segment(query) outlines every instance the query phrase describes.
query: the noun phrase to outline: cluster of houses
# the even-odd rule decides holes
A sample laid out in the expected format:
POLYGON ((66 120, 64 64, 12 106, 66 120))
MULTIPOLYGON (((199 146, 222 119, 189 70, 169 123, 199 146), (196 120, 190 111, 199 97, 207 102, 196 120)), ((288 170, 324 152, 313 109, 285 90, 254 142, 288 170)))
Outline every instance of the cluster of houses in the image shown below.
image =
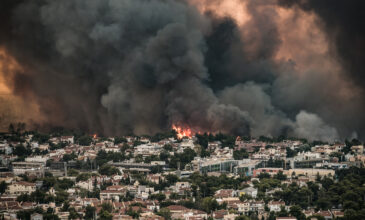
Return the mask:
MULTIPOLYGON (((32 136, 28 135, 25 142, 8 142, 4 140, 0 142, 0 160, 4 171, 0 172, 0 181, 7 183, 7 188, 0 198, 0 210, 4 219, 16 219, 16 213, 21 210, 27 210, 37 207, 47 210, 50 206, 61 219, 69 219, 69 213, 54 203, 44 204, 38 204, 30 202, 17 202, 17 196, 24 194, 30 194, 42 188, 42 179, 47 172, 60 179, 68 179, 75 182, 74 186, 66 190, 69 196, 69 203, 81 215, 85 213, 85 209, 88 205, 95 207, 97 216, 103 203, 109 203, 113 208, 113 219, 132 219, 131 212, 138 213, 139 219, 164 219, 161 215, 157 215, 160 209, 160 201, 152 199, 151 195, 162 193, 167 199, 177 203, 182 200, 187 199, 192 195, 191 183, 183 179, 197 172, 204 174, 218 176, 224 174, 230 177, 247 176, 251 177, 251 181, 247 181, 247 187, 241 190, 227 189, 218 189, 213 196, 220 205, 226 204, 226 208, 209 213, 196 209, 189 208, 179 205, 173 205, 167 206, 172 219, 183 219, 190 220, 211 218, 216 219, 233 220, 241 214, 257 213, 258 217, 267 217, 270 212, 278 212, 283 208, 289 210, 290 206, 283 201, 277 201, 273 200, 266 202, 257 198, 258 190, 252 182, 253 180, 260 181, 259 176, 264 173, 273 176, 281 173, 290 178, 280 181, 284 184, 296 183, 300 186, 305 186, 307 182, 314 181, 317 176, 335 176, 335 169, 345 169, 351 166, 363 166, 365 161, 364 150, 362 145, 352 147, 350 152, 346 154, 342 153, 345 144, 319 145, 313 147, 308 151, 302 150, 306 145, 300 141, 285 140, 278 143, 268 143, 256 140, 243 140, 238 136, 233 147, 223 147, 220 141, 209 142, 206 150, 210 151, 210 156, 206 157, 197 156, 183 167, 176 169, 170 169, 167 162, 158 160, 147 162, 138 161, 134 158, 159 157, 162 152, 166 152, 170 155, 181 153, 186 149, 190 148, 198 153, 202 149, 195 138, 185 138, 180 141, 170 138, 156 142, 152 142, 147 138, 125 137, 126 142, 115 144, 113 138, 101 140, 95 137, 89 147, 77 145, 73 136, 55 137, 50 138, 49 143, 40 144, 32 140, 32 136), (90 175, 87 179, 79 180, 69 173, 77 161, 90 162, 90 170, 84 172, 96 174, 98 167, 93 162, 101 150, 107 152, 122 153, 130 156, 128 160, 116 162, 111 161, 107 163, 117 168, 120 174, 110 175, 90 175), (165 180, 167 174, 175 174, 180 180, 162 190, 157 190, 153 187, 141 184, 131 178, 130 173, 139 173, 145 176, 148 182, 158 184, 165 180), (15 146, 24 145, 36 152, 47 152, 40 155, 33 154, 18 162, 18 156, 13 154, 15 146), (87 198, 82 195, 81 191, 94 191, 97 187, 100 191, 100 198, 87 198), (234 151, 241 151, 243 148, 250 157, 241 159, 234 159, 234 151), (52 149, 51 144, 55 145, 64 142, 65 147, 58 149, 52 149), (270 161, 281 161, 281 166, 270 167, 270 161), (76 156, 70 161, 65 161, 63 156, 72 154, 76 156), (287 153, 289 149, 297 153, 289 157, 287 153), (155 167, 162 168, 157 172, 153 172, 155 167), (107 184, 106 189, 101 189, 103 184, 107 184), (123 201, 128 196, 131 201, 123 201), (167 144, 172 150, 166 150, 167 144), (25 175, 29 181, 23 180, 25 175), (126 178, 130 183, 126 184, 126 178), (178 200, 175 195, 179 195, 178 200)), ((303 213, 307 216, 315 214, 321 215, 326 219, 332 219, 343 216, 343 212, 339 210, 307 210, 303 213)), ((56 191, 52 186, 46 194, 56 195, 56 191)), ((31 219, 42 219, 42 215, 34 213, 31 219)), ((265 192, 268 196, 281 188, 265 192)))

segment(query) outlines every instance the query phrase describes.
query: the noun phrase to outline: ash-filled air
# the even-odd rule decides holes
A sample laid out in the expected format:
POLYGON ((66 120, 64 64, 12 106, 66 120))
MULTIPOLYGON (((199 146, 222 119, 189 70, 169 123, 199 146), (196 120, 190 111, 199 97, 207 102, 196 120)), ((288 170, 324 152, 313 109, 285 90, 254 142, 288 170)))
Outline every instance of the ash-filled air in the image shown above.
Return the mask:
MULTIPOLYGON (((138 134, 150 134, 170 129, 173 124, 201 132, 222 132, 240 135, 287 136, 329 141, 352 137, 364 138, 365 125, 364 121, 364 49, 363 21, 355 23, 356 19, 364 21, 359 1, 350 4, 343 1, 324 1, 320 4, 314 1, 238 0, 37 0, 30 1, 13 0, 2 0, 0 4, 0 46, 1 80, 13 96, 23 102, 14 108, 30 109, 17 114, 16 120, 24 119, 30 124, 76 128, 107 135, 138 134), (17 68, 7 68, 6 56, 15 60, 17 68), (334 19, 332 14, 341 14, 341 19, 334 19), (326 9, 325 4, 333 5, 326 9)), ((9 108, 4 100, 1 115, 8 116, 9 108)), ((8 123, 10 119, 0 118, 0 123, 8 123)))

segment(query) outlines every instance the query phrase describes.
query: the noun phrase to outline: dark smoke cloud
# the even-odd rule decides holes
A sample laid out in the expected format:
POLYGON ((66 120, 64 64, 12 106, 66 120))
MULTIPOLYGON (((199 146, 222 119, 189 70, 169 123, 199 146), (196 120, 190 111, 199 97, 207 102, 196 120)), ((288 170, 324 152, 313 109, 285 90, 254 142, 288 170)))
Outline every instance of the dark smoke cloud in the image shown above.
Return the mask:
MULTIPOLYGON (((291 8, 295 10, 299 9, 309 13, 314 13, 318 18, 318 24, 326 35, 331 55, 334 59, 338 60, 343 69, 340 80, 345 81, 349 84, 349 87, 353 88, 353 96, 342 97, 350 91, 339 91, 341 86, 334 80, 328 80, 335 74, 329 74, 319 75, 314 72, 310 73, 302 83, 301 89, 306 90, 315 83, 319 84, 316 88, 316 94, 323 97, 320 99, 310 99, 310 106, 321 106, 321 111, 324 118, 331 121, 339 130, 342 136, 350 136, 351 129, 363 139, 365 130, 363 122, 365 118, 362 113, 365 107, 364 99, 365 93, 365 70, 364 66, 365 60, 365 28, 363 8, 365 7, 365 2, 360 0, 350 1, 346 1, 336 0, 332 1, 328 0, 323 1, 309 0, 278 0, 280 6, 291 8), (327 91, 330 95, 323 92, 323 85, 329 88, 327 91), (333 93, 338 93, 337 100, 333 100, 333 93), (319 103, 318 100, 325 100, 319 103)), ((285 94, 292 94, 286 91, 285 94)), ((299 94, 304 94, 300 91, 299 94)))
MULTIPOLYGON (((244 50, 248 47, 252 47, 251 40, 247 40, 247 42, 242 41, 241 33, 233 20, 228 18, 220 19, 213 19, 213 28, 212 33, 208 36, 206 40, 208 48, 206 54, 205 63, 210 74, 210 79, 209 84, 215 91, 223 89, 228 86, 233 86, 239 82, 244 82, 250 80, 263 83, 271 82, 275 79, 274 74, 275 76, 272 60, 268 59, 272 57, 267 55, 273 52, 265 50, 272 50, 267 48, 266 45, 260 46, 260 42, 256 42, 256 46, 260 52, 252 51, 256 54, 249 53, 244 50)), ((273 34, 273 38, 277 38, 277 35, 273 34)), ((275 47, 276 43, 275 43, 270 47, 275 47)))
MULTIPOLYGON (((241 26, 230 16, 220 17, 213 10, 203 13, 187 1, 139 0, 101 0, 53 1, 49 0, 17 1, 4 0, 0 3, 1 21, 0 46, 16 59, 23 71, 16 72, 8 81, 15 94, 27 101, 39 104, 42 116, 46 118, 45 124, 58 125, 111 135, 117 135, 129 133, 149 134, 168 129, 174 124, 188 126, 197 131, 224 132, 246 135, 283 135, 304 137, 310 139, 333 140, 346 137, 357 131, 360 137, 365 126, 354 118, 362 111, 362 95, 352 95, 351 84, 343 85, 347 71, 338 71, 330 76, 331 71, 314 66, 305 71, 297 67, 303 59, 278 60, 277 55, 285 43, 277 5, 275 1, 243 1, 251 18, 241 26), (341 99, 342 105, 336 104, 341 99), (336 89, 341 92, 332 93, 336 89)), ((325 54, 324 59, 330 60, 330 54, 325 54)), ((220 2, 210 1, 211 6, 220 2)), ((296 21, 292 21, 291 26, 295 26, 296 21)), ((293 5, 281 3, 287 7, 293 5)))
POLYGON ((279 0, 280 4, 285 7, 298 7, 303 10, 314 13, 319 16, 321 24, 326 32, 328 38, 331 42, 334 52, 347 70, 347 73, 351 74, 354 81, 362 87, 365 85, 365 72, 364 68, 365 56, 365 21, 365 16, 364 12, 365 2, 360 0, 349 1, 333 0, 315 1, 317 0, 279 0))
POLYGON ((132 132, 139 133, 152 133, 169 127, 171 123, 180 123, 206 130, 236 131, 240 133, 248 133, 246 114, 237 108, 220 104, 211 89, 202 84, 208 77, 207 69, 204 65, 204 35, 210 28, 209 21, 200 15, 197 10, 182 2, 150 1, 33 1, 20 4, 14 12, 13 27, 14 38, 22 45, 8 45, 11 51, 21 63, 25 63, 27 72, 17 75, 15 93, 23 93, 24 86, 28 88, 25 92, 32 92, 45 113, 49 115, 50 123, 61 124, 112 134, 132 132), (235 121, 236 125, 232 125, 230 121, 235 121))

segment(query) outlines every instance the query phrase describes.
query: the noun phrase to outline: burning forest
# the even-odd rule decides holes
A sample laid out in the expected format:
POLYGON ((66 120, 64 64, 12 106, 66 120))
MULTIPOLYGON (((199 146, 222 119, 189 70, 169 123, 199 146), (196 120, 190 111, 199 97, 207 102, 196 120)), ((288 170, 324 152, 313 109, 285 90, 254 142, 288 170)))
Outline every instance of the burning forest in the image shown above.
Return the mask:
POLYGON ((364 138, 365 125, 364 80, 364 24, 363 1, 224 0, 126 0, 122 1, 102 0, 53 1, 49 0, 3 0, 0 4, 0 92, 0 123, 3 128, 8 126, 10 121, 24 121, 29 125, 46 129, 53 126, 76 128, 107 135, 138 134, 149 134, 169 130, 172 125, 180 137, 190 137, 197 132, 222 132, 240 135, 301 137, 316 140, 330 141, 353 137, 364 138))

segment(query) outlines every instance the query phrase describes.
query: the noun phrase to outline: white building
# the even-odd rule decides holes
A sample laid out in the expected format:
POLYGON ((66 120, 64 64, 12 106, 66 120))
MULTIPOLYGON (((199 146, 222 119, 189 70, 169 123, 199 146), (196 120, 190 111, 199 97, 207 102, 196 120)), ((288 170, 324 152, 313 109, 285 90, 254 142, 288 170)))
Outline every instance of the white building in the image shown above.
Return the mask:
POLYGON ((66 142, 67 143, 74 144, 74 136, 62 136, 60 139, 61 142, 66 142))
POLYGON ((13 170, 13 174, 16 175, 22 175, 20 174, 29 175, 35 175, 38 177, 43 177, 44 175, 44 168, 45 164, 44 163, 34 162, 13 162, 12 164, 13 170))
POLYGON ((8 146, 10 145, 6 143, 0 143, 0 151, 2 151, 7 155, 12 154, 13 150, 12 147, 8 146))
POLYGON ((232 213, 230 214, 224 215, 223 219, 226 220, 234 220, 239 216, 236 214, 232 213))
POLYGON ((155 144, 143 144, 135 147, 134 152, 135 156, 140 155, 144 156, 159 155, 162 149, 163 148, 159 145, 155 144))
POLYGON ((178 153, 182 153, 185 149, 191 148, 189 149, 194 149, 194 143, 192 139, 183 139, 183 141, 179 144, 178 153))
POLYGON ((39 146, 38 142, 32 142, 30 143, 31 147, 32 148, 38 148, 39 146))
POLYGON ((270 201, 268 204, 268 209, 269 207, 271 213, 271 211, 275 212, 279 212, 280 211, 282 206, 286 207, 285 206, 285 202, 283 201, 270 201))
POLYGON ((310 152, 299 152, 297 156, 296 155, 295 160, 299 161, 310 160, 320 159, 322 158, 320 153, 310 152))
POLYGON ((124 190, 102 190, 100 193, 100 199, 102 200, 106 200, 113 199, 115 201, 119 201, 119 200, 121 197, 126 195, 126 191, 124 190))
POLYGON ((30 218, 32 220, 43 220, 43 215, 38 213, 33 213, 30 218))
POLYGON ((22 181, 24 182, 16 182, 8 186, 8 190, 7 190, 9 194, 16 195, 25 194, 29 194, 35 191, 36 191, 36 184, 34 183, 26 182, 22 181))
POLYGON ((188 182, 176 182, 175 185, 175 192, 178 192, 185 189, 189 189, 191 188, 191 184, 188 182))
POLYGON ((357 146, 353 146, 352 145, 351 150, 357 154, 363 154, 364 150, 364 146, 363 145, 359 145, 357 146))
POLYGON ((250 202, 246 200, 247 201, 237 203, 236 206, 237 204, 237 211, 240 213, 248 213, 250 210, 250 202))
POLYGON ((90 191, 93 190, 94 186, 93 187, 93 183, 91 179, 90 179, 86 181, 81 181, 77 183, 76 182, 76 186, 81 187, 79 188, 85 189, 90 191))
POLYGON ((256 198, 258 193, 258 189, 257 189, 253 187, 249 187, 247 188, 246 188, 242 190, 240 190, 238 191, 239 195, 240 196, 247 195, 253 197, 251 198, 256 198))
POLYGON ((29 157, 25 158, 26 163, 27 162, 31 162, 42 163, 45 165, 47 161, 50 158, 47 156, 35 156, 33 157, 29 157))

